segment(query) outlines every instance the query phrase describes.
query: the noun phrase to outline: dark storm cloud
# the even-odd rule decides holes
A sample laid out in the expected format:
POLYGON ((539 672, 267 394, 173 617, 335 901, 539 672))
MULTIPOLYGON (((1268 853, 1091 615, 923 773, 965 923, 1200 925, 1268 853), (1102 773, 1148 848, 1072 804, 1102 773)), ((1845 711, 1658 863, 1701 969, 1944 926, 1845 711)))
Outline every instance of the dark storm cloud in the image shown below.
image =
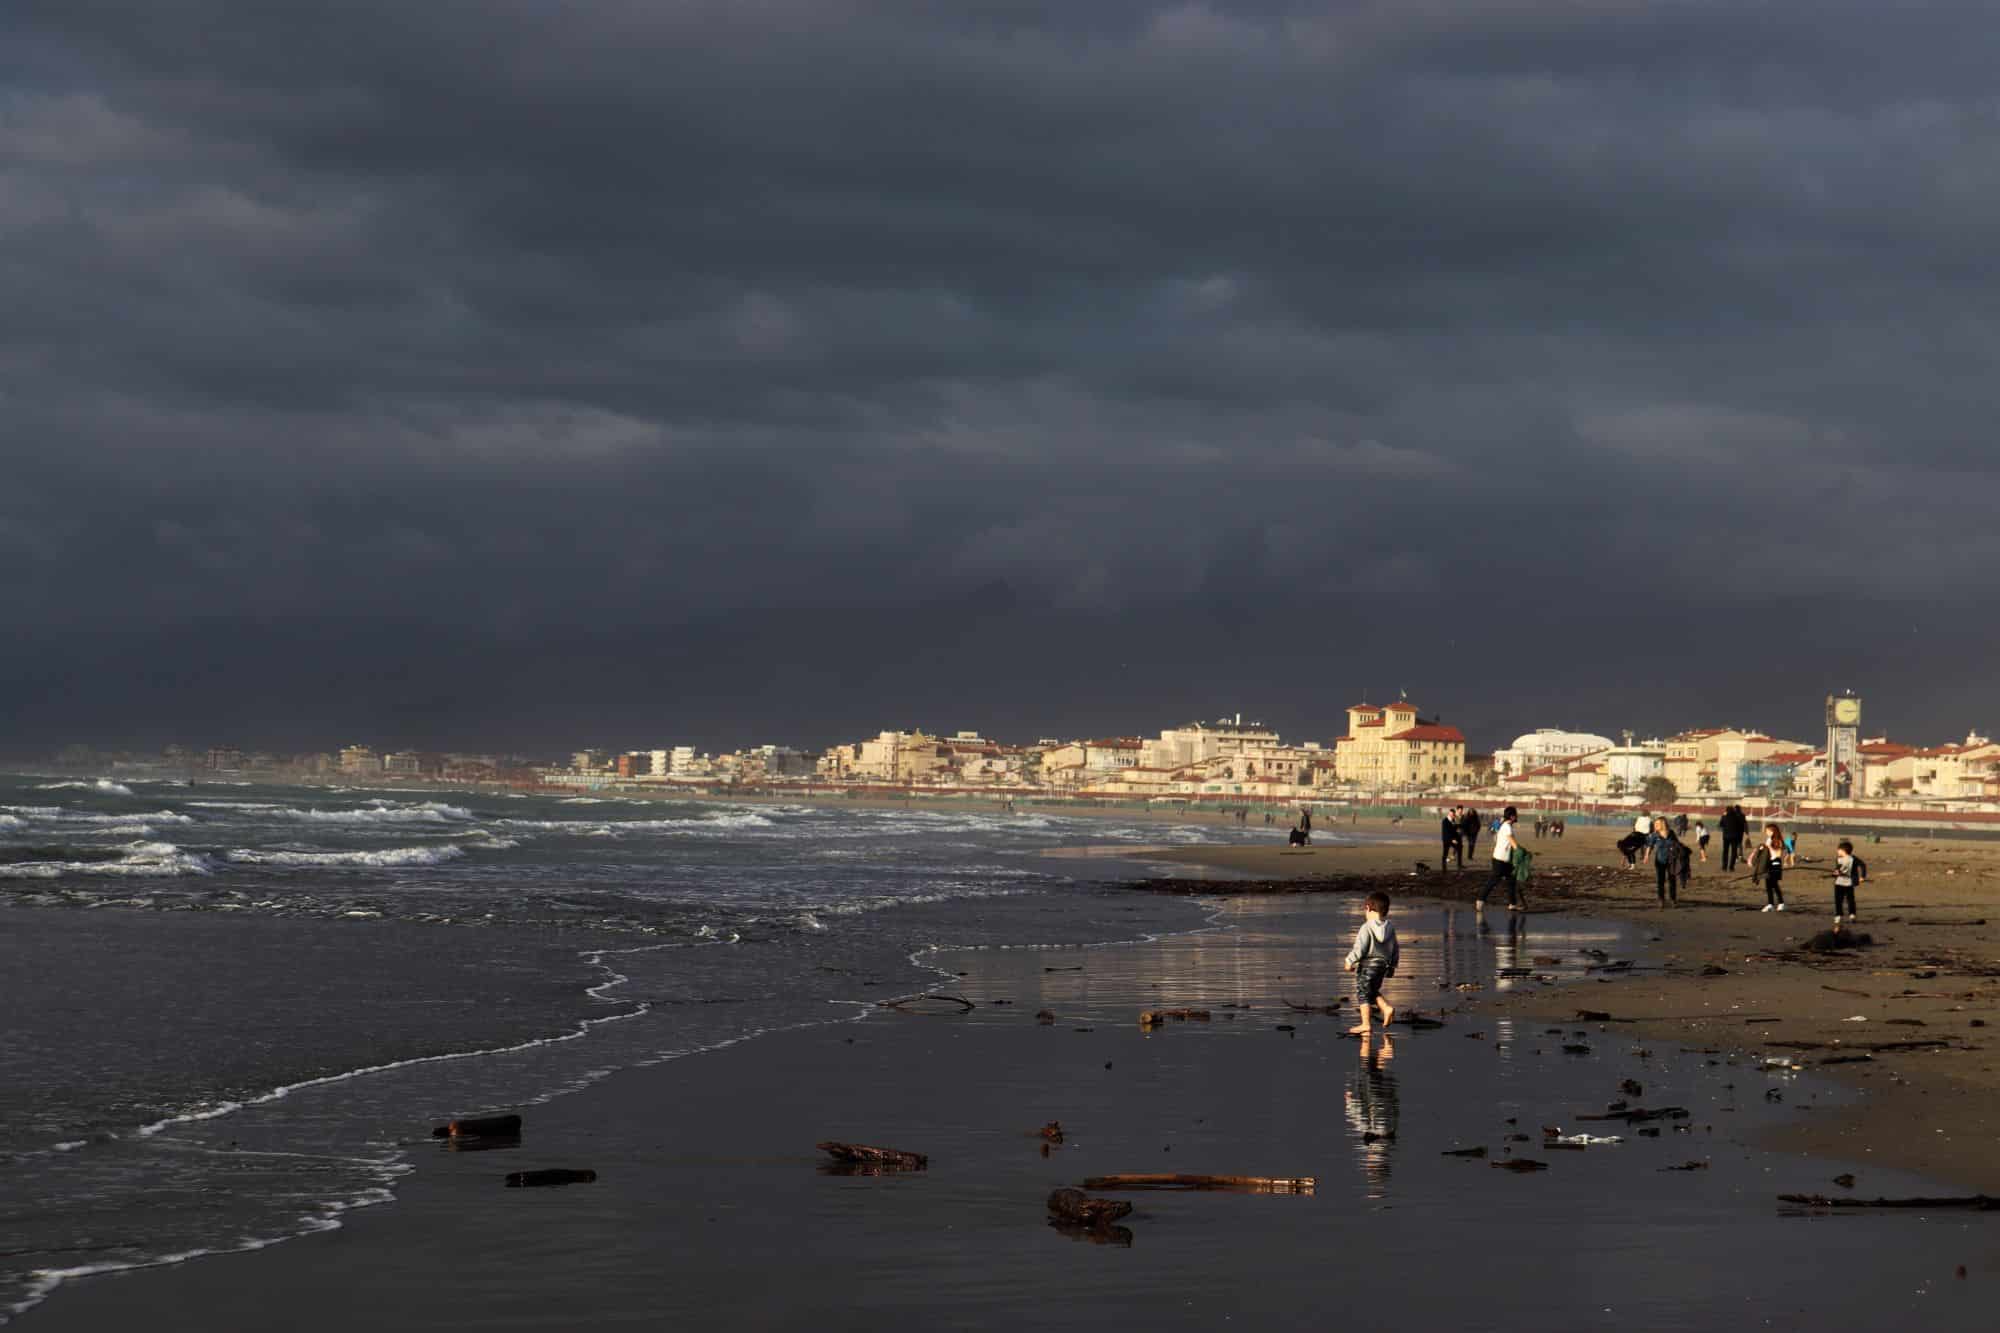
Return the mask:
POLYGON ((1982 722, 1994 629, 1993 280, 1984 251, 2000 217, 2000 131, 1986 58, 2000 25, 1985 6, 1796 3, 1140 4, 553 3, 302 6, 19 0, 0 23, 0 450, 0 613, 25 630, 0 657, 0 693, 16 739, 224 730, 299 746, 384 728, 421 742, 799 738, 962 719, 1011 734, 1155 727, 1188 712, 1261 708, 1289 730, 1325 736, 1351 693, 1405 686, 1489 743, 1540 721, 1653 729, 1725 717, 1805 733, 1818 692, 1851 684, 1920 738, 1982 722))

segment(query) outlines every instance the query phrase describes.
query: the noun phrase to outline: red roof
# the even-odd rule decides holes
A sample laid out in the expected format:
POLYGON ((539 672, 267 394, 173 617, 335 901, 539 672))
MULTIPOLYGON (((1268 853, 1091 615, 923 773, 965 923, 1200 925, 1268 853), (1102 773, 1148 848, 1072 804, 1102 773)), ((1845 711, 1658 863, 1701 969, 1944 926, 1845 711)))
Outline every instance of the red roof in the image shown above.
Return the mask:
POLYGON ((1450 742, 1463 743, 1465 738, 1460 730, 1454 727, 1438 725, 1420 725, 1395 734, 1389 739, 1398 740, 1450 742))
POLYGON ((1885 741, 1862 744, 1859 748, 1860 754, 1896 757, 1914 754, 1914 747, 1885 741))

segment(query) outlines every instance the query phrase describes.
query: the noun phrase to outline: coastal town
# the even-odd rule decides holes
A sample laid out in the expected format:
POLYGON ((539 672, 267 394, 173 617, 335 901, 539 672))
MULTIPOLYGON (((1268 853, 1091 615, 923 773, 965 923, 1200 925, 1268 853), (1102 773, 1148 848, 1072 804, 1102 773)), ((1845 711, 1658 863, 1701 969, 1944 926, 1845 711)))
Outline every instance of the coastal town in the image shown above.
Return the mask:
POLYGON ((893 729, 816 752, 773 743, 712 754, 688 745, 624 749, 585 748, 556 759, 481 753, 437 753, 354 744, 332 752, 278 755, 222 746, 148 754, 100 752, 75 746, 54 757, 59 767, 103 771, 167 769, 190 778, 253 775, 312 782, 435 783, 638 793, 760 791, 875 792, 1231 807, 1360 803, 1421 805, 1446 796, 1478 795, 1536 808, 1686 801, 1747 800, 1778 809, 1805 804, 1886 811, 2000 813, 2000 744, 1973 729, 1958 740, 1920 742, 1863 734, 1859 699, 1828 696, 1826 733, 1814 739, 1786 737, 1753 727, 1706 725, 1650 738, 1537 726, 1492 753, 1469 753, 1465 734, 1403 698, 1383 705, 1362 702, 1345 709, 1345 733, 1334 739, 1293 741, 1242 715, 1166 728, 1154 736, 1044 737, 1029 743, 994 740, 974 730, 893 729))

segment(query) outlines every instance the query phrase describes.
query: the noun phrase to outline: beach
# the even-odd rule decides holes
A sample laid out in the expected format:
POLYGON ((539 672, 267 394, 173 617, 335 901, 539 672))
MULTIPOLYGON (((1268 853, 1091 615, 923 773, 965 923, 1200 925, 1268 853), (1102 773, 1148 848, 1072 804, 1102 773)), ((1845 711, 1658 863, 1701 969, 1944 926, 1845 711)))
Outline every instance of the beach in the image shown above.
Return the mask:
POLYGON ((1480 922, 1461 904, 1400 906, 1407 962, 1388 994, 1444 1024, 1363 1043, 1346 1036, 1352 1010, 1308 1014, 1346 992, 1336 959, 1359 915, 1351 895, 1203 898, 1184 929, 1106 944, 922 950, 932 992, 971 1002, 861 1008, 850 1018, 622 1072, 584 1091, 529 1108, 520 1145, 482 1153, 416 1148, 394 1204, 350 1213, 342 1227, 258 1252, 75 1283, 23 1326, 86 1330, 136 1326, 168 1308, 190 1325, 318 1330, 623 1327, 880 1328, 1320 1326, 1363 1294, 1411 1327, 1701 1329, 1728 1324, 1856 1330, 1919 1315, 1933 1328, 1985 1328, 1984 1286, 2000 1277, 2000 1231, 1981 1215, 1783 1216, 1778 1194, 1830 1192, 1836 1173, 1858 1172, 1857 1193, 1936 1192, 1934 1183, 1872 1160, 1812 1155, 1793 1135, 1861 1100, 1828 1078, 1758 1069, 1755 1039, 1740 1030, 1681 1048, 1620 1025, 1547 1021, 1540 1009, 1631 1003, 1643 982, 1598 983, 1592 957, 1647 961, 1652 923, 1615 910, 1480 922), (1310 1193, 1118 1193, 1135 1211, 1103 1233, 1065 1233, 1047 1223, 1047 1194, 1098 1174, 1136 1171, 1311 1176, 1310 1193), (826 1138, 925 1152, 924 1171, 844 1174, 816 1148, 826 1138), (1577 1120, 1619 1100, 1626 1079, 1643 1083, 1645 1104, 1686 1108, 1648 1138, 1630 1126, 1577 1120), (560 1167, 594 1169, 596 1181, 550 1189, 506 1189, 507 1173, 560 1167), (1866 1282, 1831 1280, 1828 1246, 1865 1247, 1866 1282), (1209 1016, 1142 1029, 1140 1008, 1198 1006, 1209 1016), (1545 1142, 1545 1126, 1620 1140, 1563 1152, 1545 1142), (1545 1170, 1498 1170, 1518 1158, 1545 1170))
MULTIPOLYGON (((2000 851, 1992 843, 1921 838, 1854 839, 1871 872, 1859 893, 1860 931, 1873 937, 1873 947, 1831 954, 1806 953, 1800 946, 1831 926, 1831 836, 1810 836, 1800 849, 1812 859, 1786 873, 1787 912, 1762 914, 1763 891, 1741 875, 1722 875, 1717 839, 1679 908, 1659 909, 1650 865, 1626 872, 1614 847, 1620 828, 1572 825, 1564 839, 1526 839, 1539 861, 1527 898, 1535 916, 1576 913, 1631 923, 1655 936, 1658 966, 1599 987, 1584 1001, 1555 990, 1517 992, 1490 1002, 1499 1011, 1534 1020, 1570 1018, 1578 1007, 1612 1011, 1635 1036, 1699 1047, 1747 1042, 1775 1056, 1794 1058, 1865 1092, 1851 1105, 1788 1131, 1788 1141, 1803 1150, 1881 1162, 1976 1191, 2000 1193, 2000 966, 2000 851), (1873 1044, 1928 1042, 1937 1046, 1871 1051, 1873 1044), (1870 1060, 1824 1064, 1828 1059, 1861 1054, 1870 1060)), ((1484 881, 1487 840, 1464 872, 1437 873, 1437 841, 1428 837, 1404 845, 1329 846, 1303 854, 1283 847, 1175 849, 1156 854, 1162 862, 1212 866, 1246 879, 1289 880, 1297 890, 1330 875, 1353 891, 1377 885, 1405 893, 1468 900, 1484 881)))

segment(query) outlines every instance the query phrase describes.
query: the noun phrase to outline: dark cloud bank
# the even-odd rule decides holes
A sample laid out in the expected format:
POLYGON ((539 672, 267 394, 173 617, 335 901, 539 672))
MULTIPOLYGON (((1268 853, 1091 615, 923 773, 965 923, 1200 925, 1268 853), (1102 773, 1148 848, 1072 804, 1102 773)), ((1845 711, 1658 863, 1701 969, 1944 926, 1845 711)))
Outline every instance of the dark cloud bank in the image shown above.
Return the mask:
POLYGON ((2000 22, 1989 5, 1511 0, 1488 4, 848 4, 833 0, 293 5, 141 0, 13 0, 0 19, 0 751, 69 740, 232 738, 264 745, 827 741, 889 725, 978 726, 1003 736, 1141 729, 1240 707, 1305 737, 1336 734, 1341 704, 1403 688, 1489 745, 1535 723, 1649 729, 1732 720, 1808 735, 1827 688, 1866 691, 1873 721, 1920 739, 1991 724, 2000 491, 1993 450, 2000 144, 1990 73, 2000 22))

